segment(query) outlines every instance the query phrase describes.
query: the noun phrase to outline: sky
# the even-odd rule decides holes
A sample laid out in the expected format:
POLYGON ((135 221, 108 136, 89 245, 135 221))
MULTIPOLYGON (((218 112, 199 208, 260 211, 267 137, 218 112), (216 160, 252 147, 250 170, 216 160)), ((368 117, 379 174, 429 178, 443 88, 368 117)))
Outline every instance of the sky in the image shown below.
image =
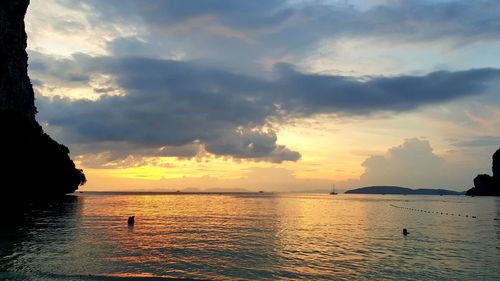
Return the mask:
POLYGON ((500 145, 500 7, 497 1, 407 0, 213 0, 197 1, 175 0, 32 0, 26 18, 30 77, 36 94, 37 119, 53 138, 69 147, 73 159, 85 172, 89 182, 79 190, 262 190, 275 192, 329 190, 334 183, 338 191, 369 185, 396 185, 417 188, 469 189, 477 173, 491 173, 491 156, 500 145))

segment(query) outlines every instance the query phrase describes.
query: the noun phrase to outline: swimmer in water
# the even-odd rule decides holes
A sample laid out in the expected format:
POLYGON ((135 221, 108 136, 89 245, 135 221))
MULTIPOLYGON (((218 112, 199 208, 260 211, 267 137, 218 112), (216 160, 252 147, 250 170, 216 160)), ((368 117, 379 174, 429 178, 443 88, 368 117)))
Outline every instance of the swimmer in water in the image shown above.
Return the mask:
POLYGON ((409 234, 409 233, 405 227, 403 230, 403 235, 406 236, 409 234))
POLYGON ((128 224, 129 226, 133 226, 135 221, 134 218, 135 220, 135 216, 130 216, 128 219, 128 224))

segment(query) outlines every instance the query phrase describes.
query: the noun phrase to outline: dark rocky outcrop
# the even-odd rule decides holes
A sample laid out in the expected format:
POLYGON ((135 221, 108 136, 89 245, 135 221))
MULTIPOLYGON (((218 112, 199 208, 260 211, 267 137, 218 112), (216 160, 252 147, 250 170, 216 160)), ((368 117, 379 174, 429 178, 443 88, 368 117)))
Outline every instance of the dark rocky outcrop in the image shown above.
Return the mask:
POLYGON ((500 149, 493 154, 492 165, 493 176, 485 174, 481 174, 477 176, 474 180, 474 187, 470 189, 466 192, 466 195, 477 196, 500 196, 500 149))
POLYGON ((403 187, 393 186, 370 186, 368 187, 364 187, 346 191, 345 194, 391 194, 414 195, 463 195, 463 192, 460 192, 442 189, 412 189, 403 187))
POLYGON ((42 128, 35 119, 36 109, 34 103, 34 94, 30 80, 27 73, 27 65, 28 59, 26 51, 27 38, 24 28, 24 17, 30 0, 10 0, 0 3, 0 149, 0 196, 4 198, 13 198, 20 195, 24 197, 31 196, 41 197, 47 195, 51 196, 65 194, 75 191, 81 184, 85 183, 85 177, 82 171, 76 168, 69 156, 69 150, 63 145, 59 144, 44 133, 42 128))
POLYGON ((494 178, 500 178, 500 150, 499 148, 493 155, 492 167, 493 175, 494 178))

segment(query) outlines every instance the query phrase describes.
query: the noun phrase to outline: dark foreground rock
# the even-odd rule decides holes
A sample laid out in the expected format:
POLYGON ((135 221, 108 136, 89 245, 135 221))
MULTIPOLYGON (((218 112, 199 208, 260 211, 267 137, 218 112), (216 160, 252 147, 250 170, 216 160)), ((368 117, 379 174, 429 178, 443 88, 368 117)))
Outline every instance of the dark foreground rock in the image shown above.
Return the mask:
POLYGON ((14 112, 4 112, 0 112, 0 128, 2 135, 0 138, 0 150, 2 154, 0 160, 2 167, 0 174, 0 186, 2 194, 22 194, 26 196, 51 196, 74 192, 79 186, 85 182, 85 176, 81 170, 76 169, 75 165, 68 155, 69 151, 67 147, 56 142, 44 133, 40 125, 32 121, 24 115, 14 112))
POLYGON ((474 180, 474 187, 470 189, 466 192, 466 195, 475 196, 500 196, 500 149, 493 154, 492 160, 493 164, 492 163, 493 176, 485 174, 478 175, 474 180))
POLYGON ((13 200, 20 195, 24 197, 41 197, 61 195, 75 191, 81 184, 85 183, 85 177, 82 170, 77 169, 69 156, 69 150, 63 145, 57 143, 46 134, 35 119, 36 109, 34 103, 34 95, 31 83, 27 74, 26 34, 24 28, 24 17, 30 0, 10 0, 0 2, 0 145, 0 196, 4 200, 13 200))

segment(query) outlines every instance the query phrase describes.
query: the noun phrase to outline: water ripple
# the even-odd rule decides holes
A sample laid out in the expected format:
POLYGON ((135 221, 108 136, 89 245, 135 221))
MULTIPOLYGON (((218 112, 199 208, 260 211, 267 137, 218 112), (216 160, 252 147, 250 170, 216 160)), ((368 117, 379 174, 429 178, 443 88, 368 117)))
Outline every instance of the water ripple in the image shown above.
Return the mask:
POLYGON ((499 280, 500 276, 497 260, 500 255, 500 222, 492 220, 500 215, 500 200, 496 198, 473 198, 457 196, 412 196, 308 195, 275 194, 263 196, 235 195, 86 195, 75 197, 63 204, 30 212, 22 223, 11 225, 0 233, 0 279, 8 275, 10 279, 75 280, 84 277, 90 280, 112 280, 117 277, 126 280, 163 280, 167 278, 182 278, 232 280, 354 280, 499 280), (137 216, 134 228, 127 227, 126 218, 131 215, 137 216), (408 228, 411 234, 405 238, 401 233, 402 228, 408 228))

